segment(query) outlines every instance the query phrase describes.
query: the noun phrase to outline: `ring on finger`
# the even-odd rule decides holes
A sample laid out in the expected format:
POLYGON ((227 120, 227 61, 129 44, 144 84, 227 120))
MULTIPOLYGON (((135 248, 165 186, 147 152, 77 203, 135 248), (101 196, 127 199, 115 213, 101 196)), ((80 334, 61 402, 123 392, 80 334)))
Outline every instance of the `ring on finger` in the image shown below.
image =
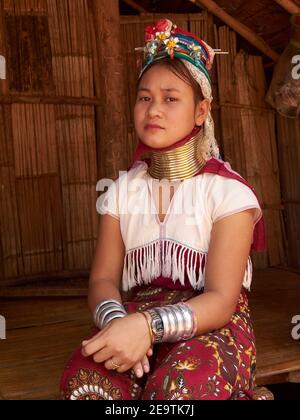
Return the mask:
POLYGON ((121 367, 119 366, 121 365, 119 365, 115 363, 114 362, 111 358, 110 362, 112 366, 112 369, 115 370, 121 367))

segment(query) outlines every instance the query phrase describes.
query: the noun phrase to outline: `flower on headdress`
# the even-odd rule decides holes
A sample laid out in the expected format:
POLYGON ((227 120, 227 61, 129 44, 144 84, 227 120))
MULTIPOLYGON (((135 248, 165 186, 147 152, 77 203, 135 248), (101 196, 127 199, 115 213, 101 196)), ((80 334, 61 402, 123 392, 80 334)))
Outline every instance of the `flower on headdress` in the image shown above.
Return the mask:
POLYGON ((148 42, 154 40, 155 38, 159 41, 164 41, 165 39, 170 37, 173 26, 174 28, 176 27, 170 20, 166 19, 162 19, 158 21, 155 21, 152 25, 148 25, 145 29, 145 42, 148 42))
POLYGON ((174 49, 176 49, 177 44, 179 41, 180 40, 176 37, 174 38, 172 37, 169 38, 164 41, 164 42, 166 46, 166 49, 168 53, 171 57, 173 60, 174 56, 174 49))
POLYGON ((195 44, 194 42, 187 46, 191 52, 190 55, 193 59, 195 62, 196 66, 200 66, 202 62, 209 70, 209 63, 202 49, 203 48, 201 45, 195 44))
POLYGON ((159 42, 164 42, 165 40, 170 38, 171 34, 170 32, 156 32, 156 40, 159 42))
POLYGON ((156 25, 157 32, 171 32, 171 31, 173 24, 170 20, 166 19, 160 19, 160 20, 155 22, 155 27, 156 25))
POLYGON ((189 50, 191 50, 190 56, 195 59, 201 59, 202 55, 202 50, 200 45, 196 45, 195 43, 190 43, 192 44, 188 45, 189 50))
POLYGON ((155 35, 157 31, 156 27, 152 25, 148 25, 145 29, 145 42, 148 42, 155 39, 155 35))
POLYGON ((152 40, 148 42, 147 43, 144 49, 145 57, 146 61, 146 65, 149 65, 154 59, 154 57, 157 52, 158 47, 159 45, 157 41, 156 40, 152 40))
POLYGON ((155 41, 151 41, 147 43, 145 48, 145 52, 151 55, 155 55, 156 52, 158 47, 158 43, 155 41))
POLYGON ((188 47, 193 51, 194 54, 199 54, 199 53, 201 54, 202 53, 201 46, 199 45, 197 45, 193 43, 188 47))

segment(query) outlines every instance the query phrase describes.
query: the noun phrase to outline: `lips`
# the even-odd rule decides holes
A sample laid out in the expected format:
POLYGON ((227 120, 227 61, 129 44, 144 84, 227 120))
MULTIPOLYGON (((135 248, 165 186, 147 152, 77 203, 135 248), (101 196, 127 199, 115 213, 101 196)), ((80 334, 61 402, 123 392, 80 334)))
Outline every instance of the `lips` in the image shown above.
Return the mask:
POLYGON ((162 127, 156 124, 147 124, 145 127, 146 130, 151 129, 163 129, 162 127))

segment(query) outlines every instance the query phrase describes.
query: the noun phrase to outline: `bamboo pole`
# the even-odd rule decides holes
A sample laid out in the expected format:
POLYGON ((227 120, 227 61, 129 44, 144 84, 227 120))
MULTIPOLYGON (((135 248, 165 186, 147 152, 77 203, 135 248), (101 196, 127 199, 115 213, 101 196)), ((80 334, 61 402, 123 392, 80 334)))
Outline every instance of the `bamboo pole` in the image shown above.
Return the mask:
POLYGON ((273 0, 289 13, 292 14, 299 14, 300 12, 300 7, 297 5, 291 0, 273 0))
POLYGON ((212 0, 188 0, 201 8, 204 7, 210 12, 216 16, 238 33, 250 43, 263 53, 274 61, 278 61, 280 56, 279 54, 270 47, 267 44, 262 38, 257 35, 250 29, 248 27, 231 16, 212 0))
POLYGON ((124 0, 124 2, 135 10, 139 12, 140 13, 147 13, 147 11, 143 6, 139 5, 136 1, 130 0, 124 0))
POLYGON ((118 0, 89 0, 89 6, 91 25, 95 75, 95 82, 96 96, 102 99, 102 106, 96 108, 97 118, 97 134, 98 176, 114 178, 118 175, 118 171, 127 168, 126 163, 127 147, 125 100, 124 63, 123 51, 121 49, 121 33, 119 9, 119 4, 118 0))

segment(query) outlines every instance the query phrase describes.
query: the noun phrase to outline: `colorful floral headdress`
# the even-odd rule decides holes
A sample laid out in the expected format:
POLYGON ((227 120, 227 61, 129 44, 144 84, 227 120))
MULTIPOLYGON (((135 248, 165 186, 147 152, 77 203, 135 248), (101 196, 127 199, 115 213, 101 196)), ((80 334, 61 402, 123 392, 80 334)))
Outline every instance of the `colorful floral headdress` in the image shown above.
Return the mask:
MULTIPOLYGON (((200 86, 204 97, 211 103, 213 99, 212 92, 212 86, 209 71, 212 67, 215 54, 227 54, 217 49, 213 49, 202 40, 193 34, 180 28, 168 19, 161 19, 146 27, 145 30, 145 47, 139 47, 134 49, 137 51, 142 51, 144 56, 141 64, 140 79, 149 65, 154 61, 160 60, 166 57, 175 58, 179 58, 188 69, 190 73, 200 86)), ((204 131, 205 135, 203 141, 206 152, 206 157, 208 160, 211 156, 220 157, 218 145, 214 133, 214 123, 210 111, 204 123, 204 131)))
POLYGON ((144 52, 144 57, 140 77, 144 71, 152 62, 169 56, 172 60, 175 57, 183 59, 188 61, 204 73, 204 74, 210 83, 210 77, 208 72, 212 66, 215 54, 218 50, 214 50, 202 40, 191 33, 179 28, 168 19, 160 19, 162 20, 156 21, 151 25, 148 25, 145 29, 145 47, 135 48, 144 52))

